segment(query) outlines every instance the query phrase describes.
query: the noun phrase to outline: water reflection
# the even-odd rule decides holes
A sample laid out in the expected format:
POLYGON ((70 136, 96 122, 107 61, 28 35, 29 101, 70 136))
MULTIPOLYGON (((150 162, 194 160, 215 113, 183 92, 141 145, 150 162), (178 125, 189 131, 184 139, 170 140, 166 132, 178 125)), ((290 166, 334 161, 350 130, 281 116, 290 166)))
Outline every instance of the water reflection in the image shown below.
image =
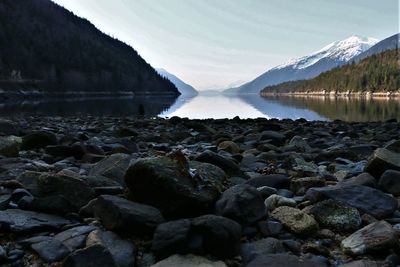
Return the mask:
POLYGON ((214 119, 239 117, 244 118, 263 118, 293 119, 304 118, 308 120, 330 120, 339 119, 347 121, 382 121, 390 119, 396 119, 400 122, 400 100, 388 99, 335 98, 325 97, 261 97, 257 95, 226 96, 221 94, 213 95, 200 95, 189 98, 182 96, 177 99, 174 97, 160 96, 84 99, 49 99, 35 102, 29 101, 5 104, 0 104, 0 116, 26 115, 73 116, 81 114, 88 114, 98 116, 108 115, 115 116, 135 116, 139 115, 167 117, 177 116, 198 119, 214 118, 214 119))

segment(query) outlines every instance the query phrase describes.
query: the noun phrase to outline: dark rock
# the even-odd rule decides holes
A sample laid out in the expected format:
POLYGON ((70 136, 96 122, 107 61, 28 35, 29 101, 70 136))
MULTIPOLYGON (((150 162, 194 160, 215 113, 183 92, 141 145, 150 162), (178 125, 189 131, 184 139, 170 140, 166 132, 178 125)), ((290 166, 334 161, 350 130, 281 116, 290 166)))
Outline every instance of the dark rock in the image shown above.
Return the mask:
POLYGON ((58 142, 55 134, 51 132, 45 131, 37 131, 29 134, 23 137, 21 147, 22 150, 30 150, 34 149, 43 148, 50 145, 57 145, 58 142))
POLYGON ((374 151, 374 153, 367 165, 365 169, 365 171, 369 173, 377 179, 382 175, 385 171, 390 169, 400 171, 400 153, 397 153, 384 148, 380 148, 374 151))
POLYGON ((221 150, 226 151, 232 154, 236 154, 240 152, 240 148, 235 142, 229 141, 224 141, 218 144, 218 150, 221 150))
POLYGON ((81 145, 76 144, 78 145, 66 146, 68 145, 62 145, 48 146, 44 149, 46 153, 55 157, 67 158, 68 157, 73 157, 76 159, 82 159, 82 158, 85 153, 85 148, 81 145))
POLYGON ((152 250, 157 257, 158 258, 164 258, 177 253, 181 254, 185 254, 191 252, 189 247, 190 237, 191 221, 187 219, 172 221, 160 224, 156 229, 154 235, 152 243, 152 250))
POLYGON ((383 265, 374 261, 364 260, 356 260, 358 261, 354 261, 341 265, 341 267, 380 267, 383 265))
POLYGON ((157 226, 164 221, 160 211, 153 207, 129 201, 125 199, 114 196, 106 195, 98 196, 95 206, 95 215, 99 218, 106 229, 121 232, 140 235, 151 234, 157 226))
POLYGON ((20 200, 17 204, 22 209, 31 210, 46 213, 63 215, 69 212, 72 212, 76 210, 76 207, 73 206, 69 200, 64 197, 60 195, 51 196, 38 198, 33 198, 25 197, 20 200))
POLYGON ((303 178, 296 178, 291 180, 291 184, 290 189, 297 195, 304 195, 308 189, 309 189, 313 187, 321 187, 325 186, 325 180, 324 180, 319 177, 305 177, 303 178))
POLYGON ((151 266, 152 267, 196 267, 200 266, 209 267, 227 267, 225 263, 221 261, 214 262, 204 257, 197 256, 193 255, 174 255, 157 263, 151 266))
POLYGON ((83 225, 85 226, 79 226, 71 228, 65 231, 59 233, 54 236, 54 239, 59 241, 63 243, 70 251, 73 251, 77 249, 82 248, 85 246, 86 238, 88 234, 96 229, 97 228, 93 226, 89 226, 83 225))
POLYGON ((386 170, 382 175, 379 180, 378 184, 381 189, 395 196, 400 196, 400 171, 390 170, 386 170))
POLYGON ((366 186, 352 185, 354 186, 336 186, 317 188, 312 188, 307 191, 306 198, 314 202, 320 201, 326 199, 333 199, 344 203, 355 208, 364 213, 370 214, 377 218, 384 218, 392 214, 397 208, 398 204, 396 199, 387 195, 380 191, 366 186))
POLYGON ((215 205, 215 210, 216 214, 229 218, 244 224, 253 223, 258 221, 267 215, 266 207, 265 207, 263 199, 257 189, 248 185, 244 184, 232 187, 225 191, 215 205))
POLYGON ((265 199, 272 195, 277 194, 277 190, 274 188, 266 186, 261 187, 257 188, 257 189, 260 193, 263 199, 265 199))
POLYGON ((261 233, 265 236, 275 236, 281 233, 283 227, 282 224, 276 221, 272 221, 268 220, 269 221, 262 221, 258 223, 258 228, 260 232, 261 233))
POLYGON ((274 194, 276 195, 272 195, 266 199, 264 203, 268 211, 272 211, 278 207, 283 206, 296 207, 297 205, 296 201, 290 198, 285 197, 278 195, 274 194))
POLYGON ((257 188, 264 186, 266 186, 271 187, 276 189, 289 188, 290 182, 290 181, 289 177, 282 175, 274 174, 272 175, 263 175, 249 179, 249 180, 245 183, 257 188))
POLYGON ((323 267, 328 265, 319 262, 303 259, 300 258, 292 255, 280 254, 276 254, 278 255, 265 255, 257 257, 248 264, 247 263, 246 267, 266 267, 264 266, 273 267, 295 267, 293 266, 300 267, 323 267))
POLYGON ((2 264, 6 262, 8 260, 7 255, 7 254, 4 248, 0 245, 0 264, 2 264))
POLYGON ((20 146, 22 142, 22 139, 18 137, 14 136, 2 137, 0 135, 0 156, 11 157, 18 157, 19 151, 20 146))
POLYGON ((128 168, 130 162, 132 157, 126 154, 121 154, 117 153, 110 156, 106 158, 95 164, 89 173, 89 176, 103 176, 111 179, 117 182, 121 185, 125 185, 124 178, 125 173, 128 168))
POLYGON ((37 187, 39 177, 43 174, 40 172, 29 171, 25 171, 17 178, 17 182, 18 180, 24 187, 26 189, 32 194, 36 196, 38 196, 39 192, 38 191, 38 185, 37 187))
POLYGON ((212 215, 205 215, 200 217, 193 219, 192 224, 192 234, 195 236, 201 236, 204 251, 218 258, 224 259, 225 258, 231 258, 235 256, 239 253, 240 242, 241 232, 241 226, 234 221, 223 217, 212 215))
POLYGON ((49 240, 40 242, 33 244, 32 244, 31 248, 36 252, 39 254, 39 255, 45 262, 50 263, 59 261, 67 256, 71 252, 68 247, 67 247, 60 241, 56 239, 51 239, 49 240))
POLYGON ((88 203, 92 199, 95 197, 94 191, 86 182, 81 179, 65 175, 55 174, 44 174, 39 177, 38 182, 38 189, 39 195, 44 196, 62 196, 69 201, 72 206, 77 210, 88 203))
POLYGON ((217 166, 223 170, 229 175, 233 176, 237 175, 238 176, 242 176, 242 172, 240 170, 239 166, 232 160, 228 158, 222 156, 209 150, 206 150, 196 157, 195 160, 199 162, 208 163, 217 166))
POLYGON ((61 217, 45 214, 29 211, 13 209, 8 210, 0 211, 0 228, 4 231, 20 232, 39 231, 51 229, 58 229, 65 225, 71 223, 70 221, 65 219, 61 217))
POLYGON ((64 267, 97 267, 99 266, 116 267, 118 266, 114 260, 111 253, 104 246, 97 244, 85 248, 77 250, 69 255, 63 262, 62 265, 64 267))
POLYGON ((359 230, 348 237, 342 241, 341 245, 345 253, 353 255, 360 255, 368 253, 373 252, 391 249, 399 246, 399 240, 395 231, 391 225, 384 221, 378 221, 380 222, 373 223, 359 230))
POLYGON ((275 209, 271 214, 273 218, 279 221, 287 228, 294 233, 298 235, 302 236, 315 235, 318 230, 318 224, 313 217, 309 215, 298 209, 286 206, 282 206, 275 209))
POLYGON ((3 120, 0 120, 0 135, 6 135, 4 136, 14 135, 18 135, 20 131, 18 126, 11 122, 12 121, 5 120, 1 119, 3 120))
POLYGON ((357 176, 344 180, 339 183, 341 185, 362 185, 372 187, 376 187, 376 179, 368 173, 362 173, 357 176))
POLYGON ((283 145, 285 143, 286 139, 285 135, 275 131, 263 131, 260 135, 259 140, 262 141, 269 141, 272 145, 279 146, 283 145))
POLYGON ((313 206, 309 211, 320 224, 321 225, 330 229, 337 230, 342 232, 346 232, 358 229, 361 224, 361 217, 357 209, 348 206, 343 203, 331 199, 329 200, 323 201, 313 206))
POLYGON ((190 162, 188 166, 184 166, 177 160, 167 157, 160 157, 156 158, 150 158, 140 159, 130 166, 125 176, 125 182, 136 200, 159 208, 166 217, 184 217, 207 213, 211 210, 214 202, 218 197, 223 187, 222 184, 226 177, 224 172, 219 168, 208 163, 190 162))
POLYGON ((97 230, 90 233, 87 239, 87 247, 95 244, 99 244, 103 246, 108 249, 112 256, 116 264, 120 267, 129 267, 134 266, 135 262, 135 258, 136 248, 130 241, 122 239, 116 234, 110 231, 103 231, 97 230))
POLYGON ((250 262, 250 261, 259 256, 271 254, 275 254, 284 253, 285 251, 282 242, 274 238, 266 238, 247 243, 242 244, 240 253, 242 257, 243 262, 246 263, 250 262))

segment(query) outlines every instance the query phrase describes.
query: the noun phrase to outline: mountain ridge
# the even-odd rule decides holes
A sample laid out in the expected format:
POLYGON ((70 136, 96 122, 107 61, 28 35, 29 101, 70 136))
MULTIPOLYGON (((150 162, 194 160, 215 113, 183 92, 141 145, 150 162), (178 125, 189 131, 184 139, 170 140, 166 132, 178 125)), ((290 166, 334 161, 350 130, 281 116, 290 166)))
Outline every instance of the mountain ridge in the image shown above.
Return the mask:
POLYGON ((178 90, 182 95, 189 96, 194 96, 198 94, 198 91, 192 86, 185 82, 175 75, 162 68, 156 68, 157 73, 163 77, 168 79, 170 81, 176 86, 178 90))
POLYGON ((264 88, 270 85, 274 85, 289 81, 309 79, 316 77, 320 74, 347 63, 355 56, 367 50, 379 41, 375 38, 367 37, 352 36, 348 38, 340 41, 334 42, 311 54, 291 60, 267 71, 253 80, 239 87, 226 90, 223 93, 230 94, 245 94, 250 93, 257 94, 264 88))

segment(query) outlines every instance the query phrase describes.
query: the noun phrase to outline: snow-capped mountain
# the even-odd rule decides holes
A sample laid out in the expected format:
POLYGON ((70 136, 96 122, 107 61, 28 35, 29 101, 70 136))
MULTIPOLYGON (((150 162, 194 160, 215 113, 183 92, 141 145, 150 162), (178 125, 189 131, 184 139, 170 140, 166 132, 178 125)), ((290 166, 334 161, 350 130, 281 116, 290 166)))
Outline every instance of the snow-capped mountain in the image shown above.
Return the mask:
POLYGON ((395 34, 381 41, 366 51, 354 57, 351 61, 353 61, 357 62, 361 60, 371 56, 375 54, 378 54, 388 50, 400 48, 400 34, 395 34))
POLYGON ((182 95, 189 96, 194 96, 198 94, 198 92, 190 85, 184 82, 176 76, 168 72, 164 69, 158 68, 160 69, 156 69, 156 70, 160 75, 169 80, 176 86, 178 90, 182 95))
POLYGON ((271 69, 254 80, 237 88, 229 89, 224 92, 229 93, 237 93, 241 94, 254 93, 258 93, 263 89, 268 86, 290 81, 314 78, 320 74, 334 68, 345 64, 358 55, 366 51, 378 42, 379 40, 369 37, 352 36, 344 40, 334 42, 324 47, 320 50, 309 55, 291 60, 281 65, 271 69))

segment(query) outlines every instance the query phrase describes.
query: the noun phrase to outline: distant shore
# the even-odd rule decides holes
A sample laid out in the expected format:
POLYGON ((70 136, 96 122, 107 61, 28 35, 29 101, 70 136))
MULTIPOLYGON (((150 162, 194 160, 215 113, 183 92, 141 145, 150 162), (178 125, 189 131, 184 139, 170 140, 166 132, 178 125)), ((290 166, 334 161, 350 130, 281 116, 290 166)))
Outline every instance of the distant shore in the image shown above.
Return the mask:
POLYGON ((316 97, 352 97, 375 98, 399 98, 400 96, 400 91, 384 92, 369 92, 371 91, 363 92, 353 92, 345 91, 347 92, 331 91, 308 91, 306 92, 287 92, 283 93, 273 92, 260 92, 261 97, 262 96, 283 96, 316 97))

